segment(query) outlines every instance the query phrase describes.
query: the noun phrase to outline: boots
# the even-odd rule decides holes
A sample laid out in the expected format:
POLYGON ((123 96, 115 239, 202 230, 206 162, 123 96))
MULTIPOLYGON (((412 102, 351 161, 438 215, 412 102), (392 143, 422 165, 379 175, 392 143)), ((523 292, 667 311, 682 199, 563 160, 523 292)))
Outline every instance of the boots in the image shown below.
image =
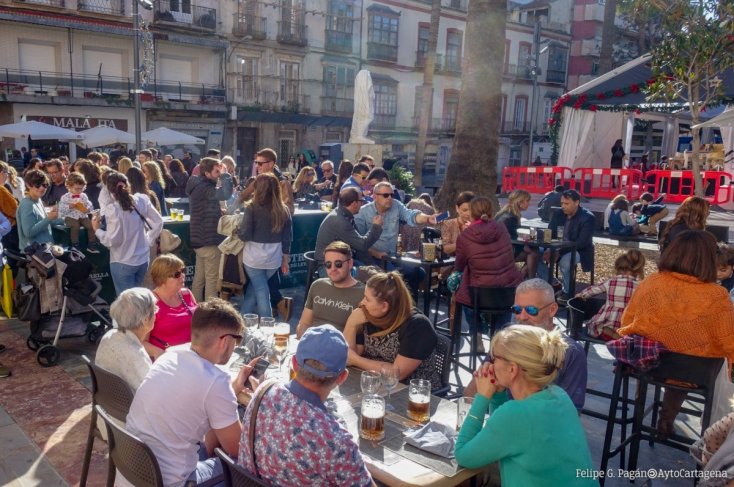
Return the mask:
POLYGON ((675 433, 674 424, 676 417, 680 410, 687 396, 686 391, 675 390, 670 388, 666 388, 663 397, 657 425, 657 435, 659 439, 666 440, 675 433))

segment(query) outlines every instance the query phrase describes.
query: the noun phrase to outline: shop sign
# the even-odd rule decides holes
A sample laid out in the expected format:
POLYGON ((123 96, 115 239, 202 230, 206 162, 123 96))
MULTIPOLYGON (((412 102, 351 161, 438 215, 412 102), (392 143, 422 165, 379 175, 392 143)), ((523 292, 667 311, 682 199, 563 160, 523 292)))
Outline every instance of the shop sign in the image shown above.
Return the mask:
POLYGON ((128 123, 127 119, 112 119, 102 118, 80 117, 56 116, 26 116, 27 121, 36 121, 67 129, 80 131, 99 126, 108 126, 123 131, 127 131, 128 123))

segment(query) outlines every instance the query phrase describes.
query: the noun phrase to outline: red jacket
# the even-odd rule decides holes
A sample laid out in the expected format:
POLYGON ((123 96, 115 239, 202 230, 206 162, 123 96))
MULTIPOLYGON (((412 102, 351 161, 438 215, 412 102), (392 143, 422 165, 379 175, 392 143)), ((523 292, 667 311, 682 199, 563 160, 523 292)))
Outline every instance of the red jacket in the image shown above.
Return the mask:
POLYGON ((456 294, 456 301, 464 305, 471 305, 471 299, 469 287, 514 287, 522 281, 522 275, 515 265, 513 250, 509 234, 504 224, 491 220, 487 222, 475 222, 461 232, 457 240, 455 270, 464 272, 460 286, 456 294))

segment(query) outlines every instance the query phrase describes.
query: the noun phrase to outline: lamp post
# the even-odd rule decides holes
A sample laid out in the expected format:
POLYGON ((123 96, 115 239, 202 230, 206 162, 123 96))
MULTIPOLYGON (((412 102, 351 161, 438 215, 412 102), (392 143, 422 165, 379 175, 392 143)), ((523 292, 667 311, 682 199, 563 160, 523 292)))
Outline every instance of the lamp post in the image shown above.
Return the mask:
POLYGON ((537 105, 538 77, 540 74, 539 62, 540 54, 540 21, 535 22, 533 38, 534 64, 531 69, 530 73, 533 78, 531 105, 530 136, 529 139, 529 152, 528 165, 532 164, 533 157, 535 130, 535 124, 537 116, 537 105))
POLYGON ((139 42, 140 23, 139 12, 139 4, 146 10, 152 10, 153 4, 151 0, 132 0, 132 13, 133 17, 134 43, 134 67, 133 71, 134 79, 133 95, 134 113, 135 139, 135 152, 141 151, 141 101, 140 96, 142 92, 140 78, 140 65, 139 42))

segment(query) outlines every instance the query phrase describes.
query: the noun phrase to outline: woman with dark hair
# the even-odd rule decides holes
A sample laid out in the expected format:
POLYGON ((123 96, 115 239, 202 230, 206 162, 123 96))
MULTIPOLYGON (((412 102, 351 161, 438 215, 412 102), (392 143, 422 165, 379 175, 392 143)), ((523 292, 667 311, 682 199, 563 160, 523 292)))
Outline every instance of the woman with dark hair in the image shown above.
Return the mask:
POLYGON ((332 201, 334 205, 338 204, 339 197, 339 193, 343 184, 351 177, 352 172, 354 165, 350 161, 346 160, 342 160, 340 164, 338 169, 337 180, 332 197, 332 201))
POLYGON ((240 229, 239 237, 245 243, 243 251, 243 262, 248 279, 242 306, 242 313, 256 313, 262 317, 272 317, 268 280, 280 269, 285 276, 289 271, 289 257, 292 238, 292 218, 287 206, 283 203, 278 179, 273 173, 264 173, 257 176, 254 182, 254 191, 252 199, 245 204, 243 219, 240 229))
POLYGON ((144 163, 142 169, 149 187, 155 194, 160 205, 161 211, 161 215, 168 216, 168 211, 165 199, 165 188, 166 188, 161 171, 156 162, 149 161, 144 163))
POLYGON ((659 244, 661 252, 680 234, 688 230, 704 230, 706 225, 707 218, 710 212, 710 205, 709 201, 703 198, 695 196, 690 196, 684 200, 678 209, 673 219, 666 225, 659 238, 659 244))
POLYGON ((185 190, 189 177, 188 173, 179 159, 172 159, 169 164, 170 173, 176 184, 175 188, 172 192, 170 196, 179 198, 183 197, 187 197, 185 190))
POLYGON ((468 191, 464 191, 457 196, 456 207, 456 217, 443 222, 441 226, 441 236, 443 247, 443 253, 451 255, 455 254, 456 248, 456 242, 460 233, 471 224, 471 219, 470 202, 475 197, 475 193, 468 191))
POLYGON ((98 240, 110 250, 110 272, 117 294, 129 288, 141 286, 149 264, 150 248, 155 242, 161 232, 163 224, 161 216, 151 204, 148 198, 139 194, 131 195, 127 177, 113 170, 107 177, 106 187, 111 197, 111 204, 105 205, 93 219, 92 224, 98 240), (103 215, 106 222, 106 230, 100 229, 100 220, 103 215))
POLYGON ((58 208, 56 207, 47 212, 41 199, 46 192, 50 183, 47 174, 40 170, 33 169, 26 172, 24 178, 27 190, 26 195, 20 202, 17 209, 16 223, 18 232, 19 248, 22 252, 29 245, 34 242, 43 243, 53 243, 51 225, 64 222, 58 218, 58 208))
POLYGON ((621 169, 623 166, 623 162, 626 155, 624 150, 623 143, 622 139, 617 139, 611 149, 611 155, 610 167, 613 169, 621 169))
MULTIPOLYGON (((662 253, 658 266, 658 271, 641 282, 632 297, 622 317, 620 335, 640 335, 659 342, 672 352, 704 357, 725 358, 734 364, 734 307, 725 288, 717 284, 716 240, 710 233, 700 230, 687 230, 672 240, 662 253)), ((686 396, 685 392, 666 389, 657 427, 660 435, 665 437, 673 433, 673 423, 686 396)))
POLYGON ((101 171, 99 167, 89 160, 85 159, 78 159, 74 166, 76 172, 80 172, 84 177, 87 182, 87 185, 84 192, 88 197, 95 209, 100 209, 99 196, 103 186, 100 180, 101 178, 101 171))
POLYGON ((377 273, 368 280, 365 288, 364 297, 359 307, 354 309, 346 322, 344 335, 350 348, 347 363, 365 370, 380 370, 386 366, 398 369, 399 380, 422 379, 430 380, 432 389, 441 387, 441 377, 436 365, 436 354, 437 336, 428 318, 416 310, 410 293, 401 276, 396 270, 388 273, 377 273))
POLYGON ((130 185, 130 190, 131 194, 141 194, 147 196, 152 204, 160 214, 160 203, 155 193, 149 188, 148 183, 142 170, 136 167, 132 167, 127 170, 126 176, 130 185))
POLYGON ((175 191, 177 184, 173 178, 169 170, 166 166, 163 161, 159 159, 154 160, 158 166, 164 183, 164 192, 165 196, 172 196, 173 191, 175 191))

